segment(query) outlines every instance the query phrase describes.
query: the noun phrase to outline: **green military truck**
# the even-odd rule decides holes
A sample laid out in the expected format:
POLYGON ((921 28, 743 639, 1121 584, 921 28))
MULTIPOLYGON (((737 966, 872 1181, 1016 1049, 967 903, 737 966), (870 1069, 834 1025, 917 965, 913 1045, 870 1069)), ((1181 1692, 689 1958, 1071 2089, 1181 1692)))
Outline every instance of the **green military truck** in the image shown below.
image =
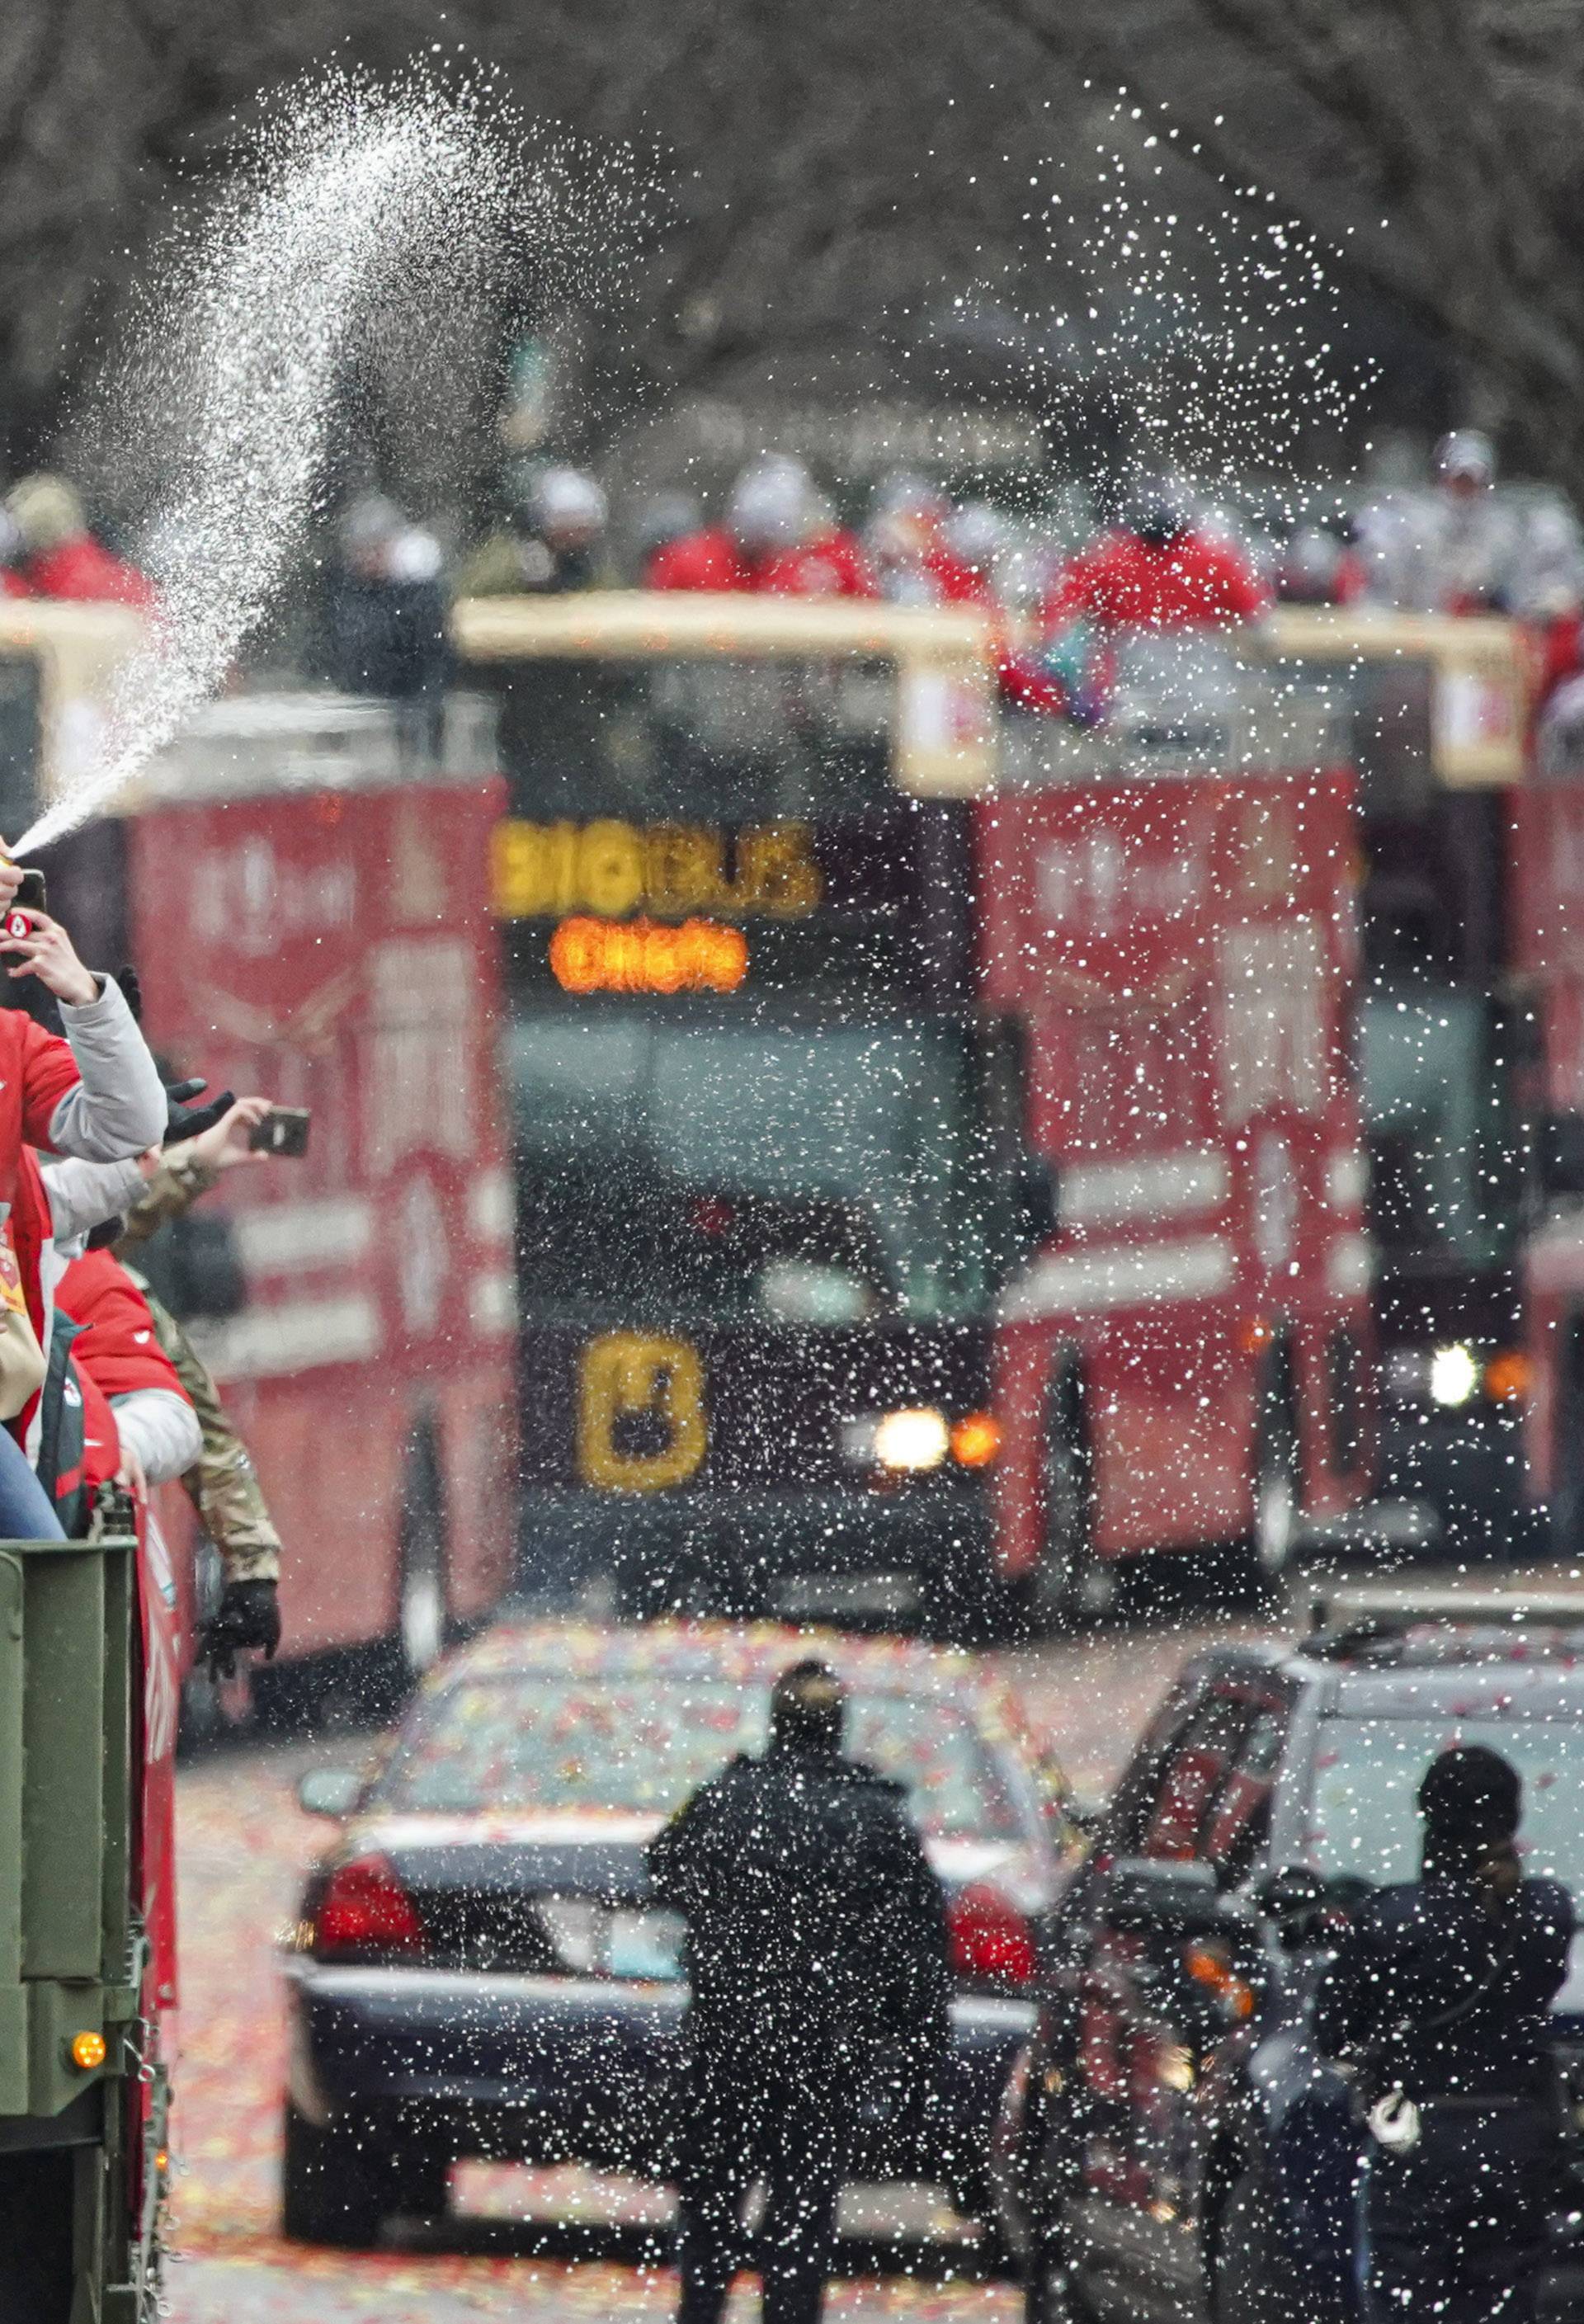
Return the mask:
POLYGON ((0 1542, 0 2324, 128 2324, 157 2314, 169 2089, 161 2024, 175 2006, 172 1770, 178 1677, 170 1592, 154 1550, 127 1532, 93 1542, 0 1542))

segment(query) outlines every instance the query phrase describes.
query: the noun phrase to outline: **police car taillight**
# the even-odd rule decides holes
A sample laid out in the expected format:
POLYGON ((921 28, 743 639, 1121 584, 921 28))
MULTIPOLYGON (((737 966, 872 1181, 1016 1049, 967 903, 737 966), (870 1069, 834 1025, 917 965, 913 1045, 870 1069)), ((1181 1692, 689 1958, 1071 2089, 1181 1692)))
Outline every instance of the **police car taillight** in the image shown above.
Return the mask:
POLYGON ((955 1976, 963 1981, 1013 1989, 1025 1988, 1035 1981, 1039 1963, 1033 1930, 1021 1912, 998 1890, 986 1884, 973 1884, 961 1890, 947 1907, 951 1967, 955 1976))
POLYGON ((370 1855, 338 1865, 330 1874, 314 1917, 313 1953, 318 1960, 383 1960, 418 1955, 423 1949, 423 1929, 416 1910, 391 1864, 382 1855, 370 1855))

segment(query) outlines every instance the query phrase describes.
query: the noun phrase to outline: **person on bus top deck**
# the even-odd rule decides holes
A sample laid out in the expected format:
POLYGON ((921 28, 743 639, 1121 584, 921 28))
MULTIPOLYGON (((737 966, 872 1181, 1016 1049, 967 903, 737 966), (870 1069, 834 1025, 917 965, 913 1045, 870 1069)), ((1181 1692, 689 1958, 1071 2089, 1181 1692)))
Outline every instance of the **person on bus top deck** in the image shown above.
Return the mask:
POLYGON ((1127 521, 1068 562, 1039 610, 1037 645, 1004 659, 1001 671, 1002 695, 1024 708, 1082 716, 1086 723, 1098 715, 1113 683, 1117 642, 1129 633, 1177 636, 1260 620, 1268 609, 1268 593, 1253 567, 1233 545, 1198 530, 1183 499, 1166 479, 1143 479, 1134 493, 1127 521))
MULTIPOLYGON (((256 1647, 272 1657, 281 1635, 278 1592, 281 1545, 247 1450, 226 1413, 214 1379, 180 1324, 134 1267, 125 1267, 129 1279, 146 1303, 158 1341, 197 1416, 202 1441, 197 1456, 180 1474, 184 1489, 222 1563, 221 1600, 205 1626, 203 1648, 220 1674, 226 1674, 237 1650, 256 1647)), ((234 1101, 227 1093, 194 1114, 173 1106, 174 1139, 134 1162, 106 1167, 58 1161, 42 1166, 57 1234, 67 1248, 75 1250, 86 1233, 88 1243, 111 1248, 123 1264, 165 1225, 180 1218, 231 1168, 272 1158, 249 1148, 248 1134, 271 1109, 271 1101, 259 1095, 234 1101)))
POLYGON ((732 487, 723 523, 668 541, 653 553, 646 568, 646 586, 651 589, 743 592, 802 596, 873 598, 878 593, 875 578, 854 535, 832 522, 806 466, 795 458, 775 454, 752 462, 741 472, 732 487))
POLYGON ((1523 1810, 1521 1777, 1499 1753, 1476 1744, 1448 1748, 1429 1766, 1417 1794, 1424 1828, 1422 1878, 1379 1890, 1360 1909, 1320 1989, 1312 2026, 1321 2052, 1357 2066, 1366 2104, 1398 2090, 1418 2108, 1417 2133, 1395 2150, 1371 2136, 1366 2207, 1371 2319, 1442 2324, 1521 2324, 1533 2316, 1533 2290, 1550 2210, 1562 2189, 1562 2123, 1549 2039, 1548 2008, 1566 1978, 1575 1926, 1574 1901, 1561 1882, 1523 1876, 1515 1843, 1523 1810))
POLYGON ((895 604, 925 606, 962 604, 992 609, 995 598, 989 571, 956 554, 946 531, 953 511, 946 494, 923 476, 899 470, 883 480, 875 494, 864 530, 863 543, 880 595, 895 604))
POLYGON ((1212 539, 1197 528, 1182 498, 1165 480, 1152 479, 1139 485, 1126 522, 1069 561, 1041 610, 1041 628, 1046 633, 1076 618, 1087 619, 1103 631, 1144 630, 1172 632, 1257 620, 1268 610, 1268 594, 1253 567, 1230 542, 1212 539))
MULTIPOLYGON (((54 1268, 51 1222, 27 1149, 31 1147, 97 1162, 115 1162, 143 1151, 162 1134, 168 1111, 159 1071, 116 982, 83 967, 63 927, 43 912, 29 912, 26 933, 0 933, 13 1005, 0 1009, 0 1226, 14 1251, 23 1299, 41 1350, 49 1348, 54 1268), (64 1037, 50 1032, 29 1013, 15 981, 31 979, 58 1004, 64 1037)), ((0 1430, 0 1537, 58 1537, 61 1530, 23 1448, 32 1410, 0 1430)), ((23 877, 21 868, 0 856, 0 927, 4 927, 23 877)))
POLYGON ((14 532, 18 575, 25 593, 51 599, 116 603, 141 612, 152 611, 157 600, 153 585, 143 573, 104 546, 89 530, 81 496, 64 478, 42 473, 23 478, 5 497, 5 512, 14 532))
POLYGON ((569 466, 557 465, 539 470, 518 494, 504 522, 489 534, 465 559, 455 578, 457 597, 573 594, 617 586, 618 576, 607 545, 609 512, 606 493, 593 476, 569 466))

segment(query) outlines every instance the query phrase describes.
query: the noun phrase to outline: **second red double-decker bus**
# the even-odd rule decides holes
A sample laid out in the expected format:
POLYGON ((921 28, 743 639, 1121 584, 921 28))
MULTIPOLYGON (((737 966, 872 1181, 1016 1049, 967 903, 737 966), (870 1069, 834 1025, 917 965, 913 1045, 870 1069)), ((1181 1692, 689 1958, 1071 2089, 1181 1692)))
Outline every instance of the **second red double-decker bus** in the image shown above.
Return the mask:
POLYGON ((997 1332, 997 1411, 1004 1432, 998 1487, 1000 1565, 1041 1616, 1108 1600, 1118 1562, 1206 1542, 1246 1545, 1255 1572, 1279 1573, 1304 1522, 1336 1515, 1368 1490, 1372 1448, 1363 1174, 1348 1040, 1355 974, 1353 785, 1349 777, 1277 765, 1255 774, 1089 776, 976 809, 983 999, 1023 1028, 1030 1142, 1056 1167, 1058 1232, 1005 1288, 997 1332))

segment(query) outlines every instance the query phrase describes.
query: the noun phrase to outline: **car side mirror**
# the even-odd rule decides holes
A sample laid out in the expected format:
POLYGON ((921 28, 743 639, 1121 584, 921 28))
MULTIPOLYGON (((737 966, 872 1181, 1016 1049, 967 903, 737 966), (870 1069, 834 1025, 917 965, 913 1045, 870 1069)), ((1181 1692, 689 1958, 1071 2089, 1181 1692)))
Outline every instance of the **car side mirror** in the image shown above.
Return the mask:
POLYGON ((1112 1925, 1128 1929, 1151 1930, 1174 1937, 1186 1937, 1221 1932, 1233 1916, 1211 1866, 1203 1861, 1122 1858, 1112 1866, 1104 1894, 1104 1915, 1112 1925))
POLYGON ((1097 1834, 1104 1821, 1109 1803, 1100 1794, 1069 1787, 1063 1794, 1062 1803, 1067 1821, 1086 1838, 1097 1834))
POLYGON ((353 1812, 362 1794, 364 1778, 360 1771, 352 1768, 329 1766, 308 1770, 298 1781, 297 1796, 300 1808, 309 1814, 342 1819, 353 1812))
POLYGON ((1369 1884, 1343 1876, 1331 1878, 1303 1865, 1288 1865, 1266 1875, 1255 1887, 1252 1897, 1257 1912, 1272 1924, 1278 1942, 1285 1951, 1294 1952, 1336 1945, 1356 1909, 1370 1892, 1369 1884))

